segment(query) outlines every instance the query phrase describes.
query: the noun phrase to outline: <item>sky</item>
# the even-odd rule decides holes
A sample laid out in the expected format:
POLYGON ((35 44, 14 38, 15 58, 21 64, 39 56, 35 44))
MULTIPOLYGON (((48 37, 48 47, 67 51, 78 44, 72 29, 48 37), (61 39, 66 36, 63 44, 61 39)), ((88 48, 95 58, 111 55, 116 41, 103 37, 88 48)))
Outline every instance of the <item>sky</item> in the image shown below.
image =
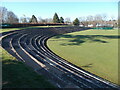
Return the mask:
POLYGON ((53 18, 53 16, 55 12, 57 13, 59 17, 67 18, 68 17, 72 19, 70 20, 74 20, 76 18, 82 17, 90 15, 96 16, 94 15, 99 14, 104 14, 108 16, 109 19, 111 16, 117 18, 118 16, 118 2, 114 1, 115 2, 11 2, 5 1, 7 2, 2 2, 2 6, 7 8, 9 11, 13 11, 18 17, 19 18, 23 16, 24 15, 28 16, 26 17, 31 17, 33 15, 37 16, 35 17, 48 18, 53 18))

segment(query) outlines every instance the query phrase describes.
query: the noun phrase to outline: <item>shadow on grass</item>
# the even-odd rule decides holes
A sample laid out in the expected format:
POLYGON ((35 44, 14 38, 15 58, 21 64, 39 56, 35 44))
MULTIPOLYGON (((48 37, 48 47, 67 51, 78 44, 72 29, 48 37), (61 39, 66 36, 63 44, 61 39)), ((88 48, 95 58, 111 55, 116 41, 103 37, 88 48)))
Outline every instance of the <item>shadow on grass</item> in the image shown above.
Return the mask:
POLYGON ((37 74, 38 73, 36 73, 30 68, 29 68, 22 63, 14 60, 5 59, 7 60, 3 60, 2 63, 2 82, 3 88, 54 88, 54 86, 50 84, 50 83, 45 80, 45 77, 42 76, 37 74))
POLYGON ((73 39, 68 41, 70 42, 68 43, 62 43, 61 45, 65 46, 70 45, 82 45, 80 44, 84 43, 88 41, 92 42, 105 43, 109 43, 106 41, 101 39, 116 39, 120 38, 120 36, 114 35, 108 36, 110 35, 61 35, 54 37, 55 39, 62 38, 66 38, 70 39, 68 38, 73 39))
POLYGON ((87 68, 91 68, 93 64, 92 63, 82 66, 83 67, 87 68))

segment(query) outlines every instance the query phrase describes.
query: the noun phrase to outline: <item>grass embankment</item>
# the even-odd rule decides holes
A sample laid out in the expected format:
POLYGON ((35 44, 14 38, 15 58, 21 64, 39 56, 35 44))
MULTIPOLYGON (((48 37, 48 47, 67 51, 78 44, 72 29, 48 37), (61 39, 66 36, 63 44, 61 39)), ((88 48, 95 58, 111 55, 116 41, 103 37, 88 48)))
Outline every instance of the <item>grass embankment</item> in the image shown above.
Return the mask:
MULTIPOLYGON (((27 66, 23 63, 18 61, 6 51, 0 47, 0 56, 1 60, 0 62, 2 62, 2 87, 5 88, 55 88, 55 86, 49 83, 45 78, 45 77, 42 76, 37 74, 37 73, 32 70, 32 68, 27 66)), ((22 29, 24 28, 12 28, 8 29, 4 29, 1 31, 0 32, 2 32, 14 30, 22 29)))
POLYGON ((34 26, 26 27, 14 28, 3 28, 5 29, 0 28, 0 33, 3 32, 11 31, 14 30, 18 30, 27 29, 32 28, 30 29, 35 28, 43 28, 56 27, 69 27, 66 25, 59 25, 61 26, 57 25, 59 26, 34 26))
POLYGON ((2 58, 1 56, 2 60, 2 80, 3 80, 2 82, 3 88, 54 88, 54 86, 50 84, 46 79, 45 81, 45 77, 42 76, 37 74, 37 73, 32 70, 33 69, 27 66, 21 62, 17 61, 14 57, 9 54, 4 50, 2 48, 2 58))
POLYGON ((108 80, 114 83, 118 84, 118 30, 116 29, 114 30, 92 30, 82 31, 60 35, 54 37, 50 39, 49 39, 47 43, 50 49, 54 52, 61 57, 74 64, 90 72, 108 80))
POLYGON ((50 84, 46 79, 45 81, 45 77, 42 76, 37 74, 37 73, 32 70, 33 69, 27 66, 21 62, 17 61, 14 57, 9 54, 4 50, 1 47, 0 49, 2 49, 2 57, 1 55, 2 61, 2 82, 3 88, 54 88, 54 86, 50 84))

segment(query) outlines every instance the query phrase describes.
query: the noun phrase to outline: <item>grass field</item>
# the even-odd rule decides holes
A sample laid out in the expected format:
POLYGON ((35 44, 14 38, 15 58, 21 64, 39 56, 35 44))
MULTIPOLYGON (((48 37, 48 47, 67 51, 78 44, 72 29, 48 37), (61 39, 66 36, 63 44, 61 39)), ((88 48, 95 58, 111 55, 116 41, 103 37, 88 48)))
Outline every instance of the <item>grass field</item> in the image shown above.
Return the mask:
POLYGON ((1 59, 2 57, 2 87, 5 88, 56 88, 46 80, 45 77, 42 76, 37 74, 37 73, 32 70, 33 69, 27 66, 21 62, 18 61, 4 50, 1 47, 0 50, 2 50, 2 52, 0 56, 1 59))
POLYGON ((71 62, 76 65, 92 73, 108 80, 114 83, 118 84, 118 31, 117 29, 113 30, 92 30, 91 28, 91 30, 75 32, 74 33, 70 33, 62 35, 59 35, 54 37, 50 39, 49 39, 47 43, 49 48, 58 55, 63 58, 70 62, 71 62))

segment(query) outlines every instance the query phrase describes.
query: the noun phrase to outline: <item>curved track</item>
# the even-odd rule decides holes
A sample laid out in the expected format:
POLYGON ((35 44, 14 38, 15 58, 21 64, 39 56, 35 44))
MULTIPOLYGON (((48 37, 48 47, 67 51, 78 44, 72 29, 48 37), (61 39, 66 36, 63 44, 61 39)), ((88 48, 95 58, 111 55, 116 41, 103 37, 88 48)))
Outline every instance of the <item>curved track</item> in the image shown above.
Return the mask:
POLYGON ((99 88, 118 88, 120 87, 112 83, 94 75, 90 73, 85 71, 78 67, 70 63, 56 55, 46 46, 46 43, 47 39, 55 35, 60 34, 59 32, 60 32, 59 28, 53 28, 51 29, 33 29, 29 30, 13 31, 5 33, 4 32, 1 38, 0 38, 2 42, 1 46, 11 54, 19 60, 25 63, 33 68, 36 72, 45 76, 50 82, 54 84, 59 88, 92 88, 90 89, 99 88), (56 29, 57 31, 57 32, 55 31, 56 29))

